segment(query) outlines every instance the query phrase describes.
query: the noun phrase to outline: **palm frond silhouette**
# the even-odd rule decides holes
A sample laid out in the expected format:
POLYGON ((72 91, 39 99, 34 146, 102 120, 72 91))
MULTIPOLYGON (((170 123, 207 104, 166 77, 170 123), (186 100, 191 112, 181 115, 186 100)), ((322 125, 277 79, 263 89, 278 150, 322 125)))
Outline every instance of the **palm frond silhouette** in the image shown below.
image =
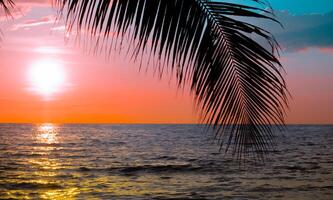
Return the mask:
MULTIPOLYGON (((10 16, 10 8, 14 6, 14 2, 11 0, 0 0, 0 12, 2 12, 2 11, 6 14, 4 15, 10 16)), ((0 43, 2 39, 2 33, 0 29, 0 43)))
POLYGON ((0 6, 8 16, 10 13, 10 6, 11 8, 14 4, 15 3, 11 0, 0 0, 0 6))
MULTIPOLYGON (((285 110, 288 104, 286 83, 281 73, 282 67, 276 54, 279 50, 279 46, 271 33, 255 25, 247 22, 243 18, 258 18, 276 21, 268 3, 264 0, 247 0, 256 4, 254 7, 228 1, 196 0, 55 0, 57 6, 60 6, 60 14, 66 14, 67 24, 70 30, 77 27, 78 31, 83 29, 93 36, 98 36, 98 41, 112 49, 113 43, 121 46, 125 38, 132 50, 134 59, 142 57, 145 52, 149 52, 161 60, 157 67, 162 74, 165 67, 169 67, 175 73, 179 86, 190 84, 191 90, 194 94, 196 104, 200 109, 203 121, 214 128, 216 137, 226 152, 231 152, 240 158, 251 153, 267 153, 272 147, 274 143, 273 125, 283 129, 285 110), (267 42, 269 48, 262 46, 254 38, 262 38, 267 42)), ((0 4, 6 7, 6 1, 2 0, 0 4)))
POLYGON ((258 6, 254 7, 234 3, 206 0, 67 0, 56 0, 62 10, 67 12, 67 23, 70 29, 76 27, 80 30, 84 29, 91 34, 120 43, 124 40, 124 35, 128 36, 130 45, 134 50, 134 58, 140 57, 147 50, 159 58, 167 61, 158 65, 161 73, 166 65, 175 71, 179 85, 190 84, 195 96, 195 100, 201 111, 203 122, 213 126, 220 141, 221 147, 225 147, 225 151, 232 149, 232 153, 240 157, 255 152, 268 152, 274 143, 273 124, 283 128, 284 122, 284 111, 287 105, 287 88, 281 72, 282 67, 274 52, 280 49, 278 44, 272 35, 267 31, 255 25, 245 22, 238 18, 245 17, 261 18, 276 21, 272 12, 259 5, 268 5, 267 1, 253 0, 258 6), (266 40, 272 50, 268 50, 251 38, 260 36, 266 40))

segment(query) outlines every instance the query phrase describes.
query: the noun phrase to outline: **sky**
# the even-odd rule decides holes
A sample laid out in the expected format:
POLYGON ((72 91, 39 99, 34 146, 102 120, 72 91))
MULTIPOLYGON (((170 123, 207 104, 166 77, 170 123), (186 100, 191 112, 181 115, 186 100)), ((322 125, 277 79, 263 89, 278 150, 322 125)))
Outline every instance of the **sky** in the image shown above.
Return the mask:
MULTIPOLYGON (((64 22, 56 20, 57 12, 47 0, 16 0, 16 8, 12 13, 14 19, 6 18, 1 12, 0 17, 0 28, 2 32, 0 47, 0 122, 31 123, 43 123, 47 122, 56 123, 195 123, 199 122, 199 116, 194 107, 193 100, 188 88, 178 89, 173 79, 167 75, 159 79, 151 68, 139 70, 140 66, 123 55, 113 54, 108 58, 102 55, 95 55, 82 43, 75 42, 76 38, 67 34, 64 29, 64 22), (46 71, 44 66, 49 66, 46 71)), ((333 0, 317 0, 314 5, 312 0, 269 0, 275 11, 276 17, 282 22, 284 29, 277 25, 265 22, 258 22, 263 27, 271 31, 277 38, 283 48, 280 59, 286 71, 285 77, 291 94, 290 105, 286 113, 286 122, 290 124, 333 124, 333 118, 333 38, 333 0)), ((235 0, 240 2, 244 0, 235 0)))

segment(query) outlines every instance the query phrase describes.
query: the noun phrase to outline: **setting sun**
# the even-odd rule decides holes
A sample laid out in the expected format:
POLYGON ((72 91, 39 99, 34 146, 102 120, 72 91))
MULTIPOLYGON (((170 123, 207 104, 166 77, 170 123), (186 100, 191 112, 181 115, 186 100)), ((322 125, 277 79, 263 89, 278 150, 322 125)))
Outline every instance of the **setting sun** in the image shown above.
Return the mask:
POLYGON ((55 93, 59 91, 61 91, 65 84, 66 75, 62 64, 60 61, 53 59, 42 59, 32 64, 28 74, 30 83, 31 85, 31 90, 40 94, 46 97, 48 97, 55 93))

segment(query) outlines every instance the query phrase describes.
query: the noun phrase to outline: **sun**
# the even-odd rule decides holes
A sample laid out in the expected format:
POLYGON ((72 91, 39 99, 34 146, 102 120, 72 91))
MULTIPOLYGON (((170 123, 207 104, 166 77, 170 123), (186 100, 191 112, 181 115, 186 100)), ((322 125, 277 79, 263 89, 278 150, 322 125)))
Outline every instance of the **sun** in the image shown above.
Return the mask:
POLYGON ((45 97, 49 97, 65 88, 65 84, 66 76, 63 65, 60 61, 55 59, 47 58, 48 59, 43 59, 39 60, 32 64, 32 65, 29 71, 28 75, 30 83, 30 89, 35 92, 39 93, 45 97))

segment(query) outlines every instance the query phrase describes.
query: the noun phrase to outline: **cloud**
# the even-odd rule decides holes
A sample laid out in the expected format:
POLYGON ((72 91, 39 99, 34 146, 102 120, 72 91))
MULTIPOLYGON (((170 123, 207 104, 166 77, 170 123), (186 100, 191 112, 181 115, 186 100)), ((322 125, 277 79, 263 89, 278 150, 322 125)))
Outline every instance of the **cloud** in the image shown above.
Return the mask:
MULTIPOLYGON (((315 14, 293 15, 284 11, 278 11, 276 14, 278 19, 284 25, 284 29, 277 25, 269 22, 263 22, 257 19, 246 19, 253 23, 258 24, 270 31, 274 34, 282 46, 287 52, 302 51, 312 48, 317 48, 322 49, 323 52, 330 52, 333 47, 333 11, 325 14, 315 14)), ((52 0, 15 0, 16 7, 12 14, 15 18, 19 18, 31 10, 32 7, 37 6, 52 6, 52 0)), ((38 26, 54 22, 54 20, 44 18, 39 20, 32 21, 25 23, 18 24, 13 27, 13 31, 21 28, 30 28, 34 26, 38 26)), ((55 27, 50 29, 54 31, 65 31, 65 27, 63 26, 55 27)), ((0 21, 6 18, 0 14, 0 21)))
POLYGON ((0 22, 3 21, 13 18, 14 19, 18 19, 24 16, 30 11, 31 11, 32 7, 51 7, 52 5, 52 0, 16 0, 14 1, 15 5, 14 6, 10 8, 10 14, 11 16, 6 15, 6 14, 3 9, 0 9, 0 22))
POLYGON ((64 25, 60 25, 62 26, 57 26, 50 29, 54 31, 59 31, 64 32, 66 30, 66 26, 64 25))
POLYGON ((0 10, 0 22, 3 21, 12 19, 16 19, 20 18, 30 11, 31 10, 31 6, 27 5, 17 4, 12 8, 10 10, 10 15, 8 15, 2 10, 0 10))
POLYGON ((28 20, 24 22, 19 24, 15 24, 12 28, 11 30, 25 29, 29 29, 33 27, 49 24, 55 23, 56 19, 57 18, 53 15, 49 15, 51 16, 46 16, 36 20, 28 20))
POLYGON ((324 48, 320 48, 319 50, 324 53, 332 54, 333 52, 333 47, 327 48, 329 47, 322 47, 324 48))
MULTIPOLYGON (((275 27, 272 32, 277 38, 281 43, 283 48, 284 48, 288 51, 300 51, 305 50, 309 48, 316 48, 323 49, 323 51, 327 51, 333 48, 333 11, 322 15, 320 14, 296 15, 291 15, 286 12, 281 12, 277 14, 278 18, 282 23, 285 29, 277 28, 275 27)), ((271 28, 267 28, 271 30, 271 28)))
POLYGON ((23 4, 27 4, 31 6, 51 6, 52 4, 52 0, 16 0, 14 1, 16 5, 23 4))

